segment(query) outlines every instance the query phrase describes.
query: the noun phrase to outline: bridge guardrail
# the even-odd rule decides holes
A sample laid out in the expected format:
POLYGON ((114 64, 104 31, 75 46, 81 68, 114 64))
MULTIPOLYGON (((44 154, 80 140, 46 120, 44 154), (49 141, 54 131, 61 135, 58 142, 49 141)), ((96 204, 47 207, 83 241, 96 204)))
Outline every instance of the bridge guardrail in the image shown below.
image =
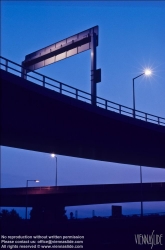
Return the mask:
MULTIPOLYGON (((37 84, 55 91, 61 94, 63 94, 84 102, 91 104, 91 94, 81 90, 73 87, 61 82, 49 77, 34 71, 31 72, 32 75, 24 74, 24 75, 28 81, 28 79, 30 80, 37 84)), ((97 96, 96 99, 96 103, 97 107, 103 108, 120 114, 128 116, 133 118, 133 109, 123 105, 113 102, 97 96)), ((18 76, 22 76, 22 69, 24 69, 22 66, 16 63, 1 56, 0 57, 0 68, 6 71, 14 74, 18 76), (12 67, 14 66, 15 68, 12 67)), ((135 110, 135 118, 138 119, 148 122, 150 122, 158 125, 165 126, 165 118, 150 114, 137 110, 135 110)))

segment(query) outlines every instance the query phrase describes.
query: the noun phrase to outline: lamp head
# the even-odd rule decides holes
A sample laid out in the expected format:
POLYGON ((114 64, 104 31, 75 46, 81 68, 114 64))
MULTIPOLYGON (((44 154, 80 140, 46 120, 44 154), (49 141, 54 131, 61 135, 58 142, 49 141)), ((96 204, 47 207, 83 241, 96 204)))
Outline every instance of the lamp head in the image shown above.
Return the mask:
POLYGON ((144 72, 145 75, 148 76, 152 74, 152 71, 149 69, 145 69, 144 72))
POLYGON ((39 180, 35 180, 35 182, 41 182, 39 180))
POLYGON ((52 159, 53 158, 56 156, 53 152, 51 155, 52 159))

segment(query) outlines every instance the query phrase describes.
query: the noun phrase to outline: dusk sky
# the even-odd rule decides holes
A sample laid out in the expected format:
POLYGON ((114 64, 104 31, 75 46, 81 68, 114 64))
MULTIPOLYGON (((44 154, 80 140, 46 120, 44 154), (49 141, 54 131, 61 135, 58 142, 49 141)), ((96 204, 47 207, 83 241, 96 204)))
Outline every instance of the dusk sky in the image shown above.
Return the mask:
MULTIPOLYGON (((165 118, 165 103, 164 99, 165 87, 165 1, 159 1, 72 1, 2 1, 1 6, 1 55, 6 58, 20 64, 24 59, 26 55, 47 46, 94 26, 99 25, 99 45, 97 48, 97 68, 101 68, 102 72, 102 82, 97 84, 97 94, 98 96, 109 100, 132 108, 133 104, 132 87, 132 79, 142 73, 145 68, 151 68, 153 74, 149 77, 143 76, 135 80, 136 109, 165 118)), ((101 162, 58 155, 58 185, 74 185, 97 184, 126 183, 140 182, 140 167, 136 166, 106 162, 101 162)), ((28 186, 51 186, 55 185, 55 159, 51 158, 49 154, 5 147, 1 146, 1 172, 2 187, 25 187, 27 179, 40 179, 39 183, 30 182, 28 186)), ((40 69, 37 71, 69 85, 90 93, 90 50, 40 69)), ((150 168, 143 165, 143 182, 165 182, 165 169, 150 168)), ((94 208, 96 215, 101 215, 103 210, 105 215, 110 215, 111 204, 107 205, 93 206, 82 208, 71 208, 67 211, 74 211, 78 209, 78 216, 91 216, 94 208)), ((165 202, 144 204, 144 212, 165 212, 165 202)), ((140 206, 138 202, 137 204, 123 204, 123 213, 140 213, 140 206)))

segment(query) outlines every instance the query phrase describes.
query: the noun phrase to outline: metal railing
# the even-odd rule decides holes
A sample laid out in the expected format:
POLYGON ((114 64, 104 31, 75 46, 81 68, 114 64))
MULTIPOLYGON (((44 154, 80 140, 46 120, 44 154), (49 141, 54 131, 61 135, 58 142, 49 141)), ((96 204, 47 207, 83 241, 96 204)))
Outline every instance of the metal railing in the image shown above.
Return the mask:
MULTIPOLYGON (((54 79, 34 71, 31 71, 31 74, 25 74, 24 72, 23 76, 28 80, 32 81, 37 84, 55 91, 61 94, 63 94, 84 102, 91 104, 92 95, 91 94, 63 83, 54 79)), ((134 111, 133 109, 123 105, 113 102, 97 96, 96 99, 96 106, 108 110, 124 115, 131 117, 133 117, 134 115, 134 111)), ((18 76, 22 76, 22 74, 23 70, 27 70, 18 64, 1 56, 0 57, 0 68, 6 71, 14 74, 18 76)), ((164 118, 150 114, 137 110, 135 110, 135 114, 135 118, 138 119, 148 122, 154 123, 160 125, 165 126, 165 118, 164 118)))

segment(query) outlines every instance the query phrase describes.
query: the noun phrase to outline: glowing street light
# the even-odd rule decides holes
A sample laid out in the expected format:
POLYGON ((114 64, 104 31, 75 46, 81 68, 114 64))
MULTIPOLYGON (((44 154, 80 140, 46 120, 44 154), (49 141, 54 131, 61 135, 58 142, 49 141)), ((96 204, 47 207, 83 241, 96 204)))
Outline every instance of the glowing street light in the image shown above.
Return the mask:
POLYGON ((51 155, 52 158, 56 158, 56 169, 55 182, 55 186, 57 186, 57 157, 53 152, 51 155))
POLYGON ((26 221, 27 219, 27 210, 28 196, 28 182, 30 182, 30 181, 38 183, 40 181, 38 180, 27 180, 26 183, 26 221))
POLYGON ((146 69, 144 73, 146 74, 144 75, 151 75, 152 73, 153 72, 149 69, 146 69))
POLYGON ((149 76, 153 73, 152 72, 151 70, 147 68, 148 69, 145 69, 143 73, 134 78, 133 79, 133 118, 135 118, 135 94, 134 81, 137 77, 138 78, 143 75, 149 76))

